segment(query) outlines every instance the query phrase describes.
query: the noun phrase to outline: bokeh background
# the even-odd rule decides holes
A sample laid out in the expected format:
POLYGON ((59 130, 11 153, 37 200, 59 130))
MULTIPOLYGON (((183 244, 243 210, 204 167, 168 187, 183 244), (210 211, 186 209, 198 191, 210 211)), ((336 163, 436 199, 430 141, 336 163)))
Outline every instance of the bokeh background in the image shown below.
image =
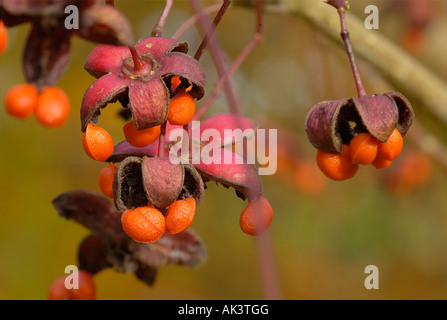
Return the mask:
MULTIPOLYGON (((334 43, 305 22, 292 15, 266 12, 264 16, 264 42, 253 51, 231 80, 245 115, 258 121, 261 126, 278 129, 279 146, 277 174, 262 177, 266 194, 276 213, 268 234, 275 268, 273 275, 283 299, 447 299, 447 208, 445 168, 419 150, 414 138, 405 139, 404 153, 388 169, 378 170, 370 166, 361 168, 353 179, 343 182, 329 181, 315 167, 315 149, 307 142, 304 132, 304 120, 307 112, 316 102, 357 95, 346 56, 339 43, 334 43), (379 268, 379 290, 365 290, 365 267, 371 263, 379 268)), ((0 299, 46 299, 48 289, 53 280, 64 275, 65 266, 76 263, 77 246, 89 232, 75 223, 59 217, 51 204, 53 198, 65 191, 83 188, 99 191, 98 174, 105 164, 92 161, 83 151, 79 115, 82 96, 94 79, 81 67, 95 45, 75 37, 72 41, 72 62, 59 84, 71 98, 71 115, 65 126, 58 129, 42 128, 33 116, 25 121, 12 118, 0 107, 0 299)), ((196 269, 177 266, 162 267, 154 286, 150 288, 130 274, 121 274, 108 269, 95 276, 99 299, 264 299, 258 245, 254 239, 242 233, 239 227, 239 216, 246 204, 230 190, 210 184, 204 202, 198 207, 192 228, 199 233, 207 247, 208 261, 196 269)), ((380 29, 370 31, 382 33, 447 81, 447 64, 445 60, 447 24, 447 2, 440 0, 416 0, 428 4, 428 24, 419 30, 412 29, 411 1, 369 1, 352 1, 350 10, 361 18, 366 17, 363 11, 367 4, 376 4, 380 11, 380 29)), ((236 57, 254 33, 256 18, 254 9, 232 6, 216 30, 230 62, 236 57)), ((8 49, 0 58, 0 97, 13 85, 24 82, 21 64, 22 51, 30 26, 22 25, 8 30, 10 43, 8 49)), ((118 1, 114 3, 130 20, 137 38, 149 36, 165 2, 144 0, 118 1)), ((394 89, 370 65, 358 58, 360 72, 368 94, 386 92, 394 89)), ((164 31, 165 36, 172 35, 192 13, 187 1, 176 1, 164 31)), ((115 115, 120 106, 108 106, 99 121, 117 141, 123 140, 122 121, 115 115)), ((207 76, 207 98, 218 78, 212 60, 207 51, 201 60, 207 76)), ((200 42, 200 34, 192 27, 180 38, 189 42, 192 54, 200 42)), ((226 97, 222 94, 209 111, 209 115, 227 111, 226 97)), ((202 6, 214 3, 203 1, 202 6)))

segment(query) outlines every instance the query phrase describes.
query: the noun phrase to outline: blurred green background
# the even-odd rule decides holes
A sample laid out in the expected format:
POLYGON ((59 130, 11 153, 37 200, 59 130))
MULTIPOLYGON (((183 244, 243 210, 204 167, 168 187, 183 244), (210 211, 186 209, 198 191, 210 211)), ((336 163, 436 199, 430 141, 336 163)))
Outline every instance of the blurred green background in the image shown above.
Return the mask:
MULTIPOLYGON (((231 80, 245 114, 266 126, 277 128, 280 141, 284 141, 277 174, 263 177, 265 193, 276 213, 268 234, 272 244, 276 278, 283 299, 447 299, 447 207, 445 169, 424 156, 406 171, 421 175, 420 182, 410 186, 405 176, 398 176, 400 162, 396 161, 390 168, 379 171, 370 166, 361 168, 353 179, 343 182, 334 182, 322 177, 318 171, 307 177, 298 170, 305 165, 314 164, 315 150, 305 139, 304 119, 308 110, 319 101, 357 95, 346 56, 340 45, 332 43, 306 23, 290 15, 266 13, 264 17, 265 41, 253 51, 231 80), (380 290, 365 290, 365 267, 371 263, 379 268, 380 290)), ((53 280, 64 275, 65 266, 76 263, 77 246, 89 232, 75 223, 59 217, 50 202, 61 192, 81 188, 99 191, 98 174, 105 164, 94 162, 83 152, 79 110, 84 92, 94 80, 81 66, 95 45, 73 36, 71 67, 59 83, 71 99, 71 115, 65 126, 58 129, 42 128, 33 116, 25 121, 12 118, 0 107, 0 139, 2 148, 0 164, 0 299, 46 299, 48 288, 53 280)), ((209 183, 204 202, 198 207, 192 228, 200 234, 207 247, 208 261, 197 269, 175 266, 161 268, 154 286, 148 287, 133 276, 106 270, 95 276, 99 299, 264 299, 256 240, 240 232, 238 217, 246 204, 230 190, 209 183)), ((429 25, 424 31, 425 42, 412 54, 442 77, 447 78, 446 48, 447 8, 445 1, 427 0, 434 8, 429 25)), ((256 18, 254 10, 231 6, 216 31, 229 58, 233 60, 253 35, 256 18)), ((351 11, 363 18, 366 4, 377 4, 380 11, 380 30, 370 32, 381 32, 399 45, 404 45, 402 38, 409 25, 408 1, 370 1, 351 2, 351 11)), ((24 82, 21 66, 22 52, 30 25, 22 25, 8 30, 10 43, 8 49, 0 58, 0 97, 13 85, 24 82)), ((131 20, 137 38, 148 36, 163 7, 163 1, 136 0, 132 1, 115 1, 115 5, 131 20)), ((393 90, 368 64, 358 58, 360 71, 368 94, 393 90)), ((165 36, 171 35, 192 14, 187 1, 176 1, 164 31, 165 36)), ((110 132, 116 142, 122 140, 122 121, 116 117, 117 105, 105 108, 99 123, 110 132)), ((207 77, 207 98, 218 78, 210 56, 207 51, 201 59, 207 77)), ((198 33, 193 27, 181 37, 187 41, 193 54, 201 41, 198 33)), ((223 93, 209 111, 209 115, 227 110, 225 98, 223 93)), ((418 152, 410 139, 406 139, 401 161, 412 152, 418 152)), ((314 172, 312 165, 303 172, 314 172)))

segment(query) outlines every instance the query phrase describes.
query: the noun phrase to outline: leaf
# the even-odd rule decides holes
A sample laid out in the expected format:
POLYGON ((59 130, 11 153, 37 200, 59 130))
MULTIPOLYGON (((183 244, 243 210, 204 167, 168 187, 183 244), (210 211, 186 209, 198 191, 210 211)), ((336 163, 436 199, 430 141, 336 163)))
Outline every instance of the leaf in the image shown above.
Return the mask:
POLYGON ((206 249, 201 239, 198 234, 189 228, 183 232, 173 235, 166 232, 157 242, 140 246, 135 252, 135 259, 146 265, 156 266, 157 267, 165 265, 184 265, 190 267, 196 267, 204 263, 207 257, 206 249))
POLYGON ((53 26, 50 23, 45 25, 40 22, 34 23, 30 33, 25 47, 23 59, 23 67, 26 80, 30 83, 34 83, 37 87, 41 89, 45 86, 53 86, 57 84, 59 80, 66 71, 69 65, 70 59, 70 32, 61 24, 53 26))
POLYGON ((106 242, 120 245, 126 244, 130 238, 124 232, 121 225, 121 216, 110 201, 96 192, 88 190, 75 190, 63 193, 53 200, 53 204, 59 215, 68 219, 75 221, 93 232, 106 242))

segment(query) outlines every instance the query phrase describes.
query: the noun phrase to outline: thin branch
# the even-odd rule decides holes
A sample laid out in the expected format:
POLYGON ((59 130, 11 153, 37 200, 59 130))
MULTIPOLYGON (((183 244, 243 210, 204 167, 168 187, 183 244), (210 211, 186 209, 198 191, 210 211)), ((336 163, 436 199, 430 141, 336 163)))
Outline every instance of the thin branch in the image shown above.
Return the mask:
MULTIPOLYGON (((255 241, 258 253, 258 256, 263 287, 263 295, 266 300, 279 300, 282 296, 278 275, 279 274, 275 263, 276 259, 274 255, 274 250, 269 230, 267 230, 260 236, 256 237, 255 241)), ((256 11, 257 15, 256 26, 256 30, 252 40, 253 45, 257 45, 263 41, 263 7, 262 0, 256 0, 256 11)), ((250 48, 250 42, 247 47, 250 48)), ((249 52, 245 53, 248 55, 249 52)))
POLYGON ((166 22, 168 16, 171 9, 173 5, 173 0, 166 0, 166 3, 164 8, 161 14, 157 23, 152 32, 152 36, 155 37, 159 37, 162 35, 162 31, 166 22))
MULTIPOLYGON (((229 79, 245 60, 256 46, 263 41, 262 14, 262 4, 261 0, 257 0, 257 15, 256 28, 255 33, 252 38, 247 44, 236 59, 233 62, 229 69, 222 75, 220 77, 216 84, 212 93, 202 105, 196 113, 194 117, 195 120, 200 119, 206 112, 211 105, 216 100, 219 95, 221 91, 223 86, 228 83, 229 79)), ((238 107, 238 110, 232 110, 234 113, 241 114, 241 111, 238 107)))
POLYGON ((202 105, 196 113, 193 119, 200 119, 206 112, 211 105, 216 100, 220 93, 224 85, 239 67, 249 54, 259 42, 262 38, 262 36, 256 33, 254 37, 250 41, 242 51, 239 56, 235 59, 233 63, 224 75, 218 80, 212 93, 202 105))
POLYGON ((211 14, 217 11, 221 8, 221 4, 216 4, 207 7, 192 16, 179 27, 177 31, 173 34, 171 38, 175 39, 179 39, 184 32, 196 23, 202 18, 211 14))
MULTIPOLYGON (((219 77, 222 77, 226 72, 227 67, 225 51, 223 49, 220 43, 218 36, 216 35, 209 40, 208 48, 210 55, 216 67, 217 72, 219 77)), ((230 112, 237 114, 241 113, 241 109, 235 94, 235 92, 231 81, 227 81, 223 86, 228 105, 230 112)), ((198 16, 198 23, 197 27, 202 34, 205 34, 210 27, 211 23, 206 16, 198 16)), ((200 13, 202 10, 198 1, 196 0, 191 0, 190 3, 193 10, 196 14, 200 13)))
POLYGON ((346 24, 346 19, 345 10, 346 9, 342 8, 337 10, 339 14, 340 18, 341 30, 341 36, 343 40, 349 59, 355 82, 359 98, 367 95, 362 83, 356 62, 351 43, 348 30, 346 24))
POLYGON ((282 294, 280 288, 279 282, 277 278, 278 272, 275 263, 276 259, 273 254, 274 250, 273 249, 272 242, 269 230, 267 230, 261 235, 255 238, 257 251, 260 269, 263 286, 263 295, 264 299, 269 300, 279 300, 282 298, 282 294))
POLYGON ((224 0, 222 5, 213 22, 198 49, 194 57, 197 60, 199 60, 203 52, 214 32, 217 26, 228 8, 231 2, 231 0, 224 0))

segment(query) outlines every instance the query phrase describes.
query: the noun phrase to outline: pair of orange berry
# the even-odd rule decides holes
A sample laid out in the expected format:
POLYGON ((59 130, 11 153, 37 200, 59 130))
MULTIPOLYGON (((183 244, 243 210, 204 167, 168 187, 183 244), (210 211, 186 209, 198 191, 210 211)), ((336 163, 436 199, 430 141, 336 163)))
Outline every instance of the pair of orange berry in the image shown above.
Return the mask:
POLYGON ((377 169, 389 167, 394 159, 401 153, 403 146, 403 141, 402 134, 395 128, 391 135, 386 142, 381 142, 368 133, 359 133, 351 140, 349 145, 342 145, 342 153, 338 154, 327 153, 320 150, 317 151, 317 163, 322 172, 327 176, 333 180, 342 181, 353 177, 358 169, 358 165, 366 165, 371 164, 377 169))
POLYGON ((193 221, 195 213, 196 203, 194 198, 190 197, 185 200, 178 200, 171 204, 164 215, 157 209, 151 205, 136 208, 131 210, 127 210, 122 214, 121 219, 123 229, 128 236, 138 242, 145 243, 152 243, 158 240, 166 232, 173 234, 179 233, 187 229, 193 221))
POLYGON ((34 114, 39 123, 46 127, 61 127, 66 121, 70 111, 70 102, 65 92, 60 88, 53 86, 47 86, 40 93, 34 85, 26 83, 13 86, 7 92, 4 101, 7 113, 15 117, 24 119, 28 118, 34 114))
POLYGON ((48 292, 48 300, 96 300, 96 288, 94 280, 92 275, 88 272, 83 270, 78 270, 78 288, 67 288, 65 284, 66 280, 66 277, 62 277, 55 280, 51 285, 48 292))
POLYGON ((6 26, 2 20, 0 20, 0 54, 1 54, 6 50, 8 43, 8 38, 6 26))

